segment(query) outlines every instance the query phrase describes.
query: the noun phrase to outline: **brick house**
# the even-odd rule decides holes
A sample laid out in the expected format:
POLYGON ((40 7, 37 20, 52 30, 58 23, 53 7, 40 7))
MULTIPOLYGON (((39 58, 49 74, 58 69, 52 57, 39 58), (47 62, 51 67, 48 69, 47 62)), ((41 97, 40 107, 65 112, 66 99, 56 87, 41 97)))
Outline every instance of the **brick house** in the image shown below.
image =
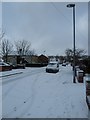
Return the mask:
POLYGON ((48 63, 48 57, 44 56, 46 55, 40 54, 42 55, 38 56, 38 63, 48 63))

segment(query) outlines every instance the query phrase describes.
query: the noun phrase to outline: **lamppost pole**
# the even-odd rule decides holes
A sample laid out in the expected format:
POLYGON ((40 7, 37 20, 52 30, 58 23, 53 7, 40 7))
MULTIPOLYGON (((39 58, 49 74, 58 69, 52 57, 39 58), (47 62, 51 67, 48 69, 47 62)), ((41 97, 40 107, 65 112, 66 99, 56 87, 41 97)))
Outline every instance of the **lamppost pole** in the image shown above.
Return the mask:
POLYGON ((75 5, 73 8, 73 38, 74 42, 73 40, 74 44, 73 50, 74 52, 74 57, 73 55, 74 59, 73 57, 74 67, 74 73, 73 82, 75 83, 76 82, 75 79, 76 72, 75 67, 75 5))
POLYGON ((73 8, 73 53, 74 51, 73 58, 73 83, 76 83, 75 77, 76 73, 75 66, 75 4, 68 4, 67 7, 69 8, 73 8))

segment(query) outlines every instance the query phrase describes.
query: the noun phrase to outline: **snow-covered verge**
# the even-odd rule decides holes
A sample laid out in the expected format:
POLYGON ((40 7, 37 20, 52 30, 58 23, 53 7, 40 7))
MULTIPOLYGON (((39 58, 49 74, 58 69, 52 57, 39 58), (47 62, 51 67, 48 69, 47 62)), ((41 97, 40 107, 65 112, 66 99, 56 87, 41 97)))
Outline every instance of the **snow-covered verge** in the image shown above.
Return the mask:
POLYGON ((86 103, 86 99, 85 84, 83 83, 76 83, 76 84, 72 82, 73 76, 72 77, 73 74, 70 66, 65 67, 61 66, 60 67, 60 71, 57 73, 56 74, 48 73, 45 72, 45 68, 28 68, 25 70, 23 70, 23 74, 19 74, 15 76, 2 79, 2 112, 3 118, 88 118, 88 108, 86 103))
POLYGON ((0 72, 0 78, 2 78, 2 77, 14 74, 18 74, 24 71, 22 70, 24 69, 13 69, 9 71, 6 71, 0 72))

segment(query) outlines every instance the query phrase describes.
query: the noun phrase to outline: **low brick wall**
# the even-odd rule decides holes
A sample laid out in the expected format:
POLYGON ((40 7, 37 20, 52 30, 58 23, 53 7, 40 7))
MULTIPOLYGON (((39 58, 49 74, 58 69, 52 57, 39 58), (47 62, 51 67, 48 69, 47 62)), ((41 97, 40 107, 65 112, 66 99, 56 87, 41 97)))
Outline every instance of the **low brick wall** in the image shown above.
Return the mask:
POLYGON ((0 72, 3 71, 7 71, 12 70, 12 67, 10 66, 0 66, 0 72))

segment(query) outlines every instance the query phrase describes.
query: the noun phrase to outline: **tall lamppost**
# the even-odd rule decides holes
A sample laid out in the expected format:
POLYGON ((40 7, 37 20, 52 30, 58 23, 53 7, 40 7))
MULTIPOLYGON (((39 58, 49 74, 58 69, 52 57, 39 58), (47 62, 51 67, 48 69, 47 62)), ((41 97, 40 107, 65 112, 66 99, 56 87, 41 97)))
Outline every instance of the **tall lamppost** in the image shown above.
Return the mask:
POLYGON ((73 53, 74 51, 73 58, 73 83, 76 83, 75 77, 76 73, 75 66, 75 4, 68 4, 67 7, 69 8, 73 8, 73 53))

